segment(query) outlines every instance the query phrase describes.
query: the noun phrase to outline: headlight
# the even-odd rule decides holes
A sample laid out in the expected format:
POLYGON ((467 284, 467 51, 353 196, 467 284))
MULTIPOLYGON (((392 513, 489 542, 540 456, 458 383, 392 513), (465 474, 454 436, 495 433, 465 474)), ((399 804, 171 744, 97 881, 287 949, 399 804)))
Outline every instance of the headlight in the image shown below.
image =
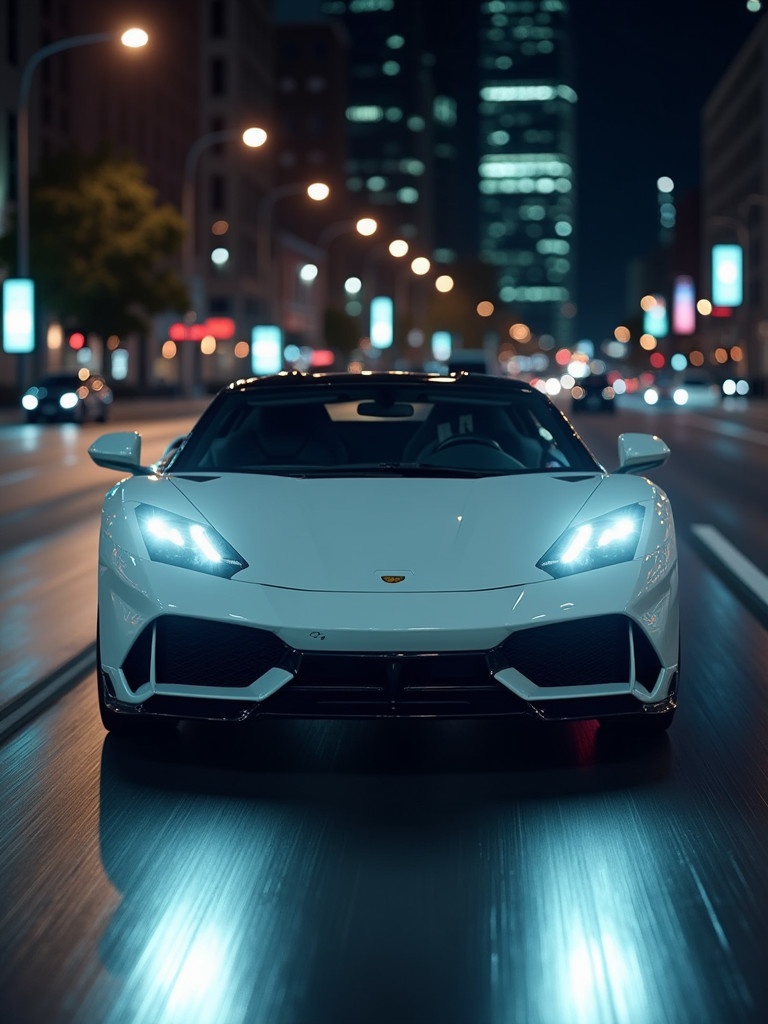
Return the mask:
POLYGON ((537 563, 537 567, 542 569, 554 578, 561 577, 605 566, 632 560, 636 553, 644 516, 644 510, 641 504, 633 504, 568 529, 564 533, 537 563))
POLYGON ((683 387, 679 387, 674 390, 673 395, 673 400, 676 405, 683 406, 688 402, 689 395, 687 389, 683 387))
POLYGON ((229 579, 239 571, 247 567, 248 563, 209 524, 188 519, 145 504, 139 504, 136 509, 137 521, 150 558, 157 561, 229 579))
POLYGON ((77 393, 73 392, 65 392, 59 399, 59 404, 62 409, 69 410, 76 407, 79 399, 77 393))

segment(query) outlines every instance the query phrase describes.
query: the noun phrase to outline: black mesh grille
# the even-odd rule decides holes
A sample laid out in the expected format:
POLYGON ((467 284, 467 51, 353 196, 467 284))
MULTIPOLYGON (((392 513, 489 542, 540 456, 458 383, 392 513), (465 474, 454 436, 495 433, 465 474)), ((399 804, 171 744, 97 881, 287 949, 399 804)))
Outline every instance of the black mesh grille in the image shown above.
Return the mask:
POLYGON ((638 683, 648 691, 652 691, 657 681, 661 667, 660 661, 650 642, 644 632, 637 625, 633 624, 633 638, 635 654, 635 673, 638 683))
POLYGON ((295 688, 332 689, 390 692, 427 691, 456 689, 497 688, 499 684, 493 680, 484 653, 420 654, 400 654, 376 653, 359 655, 331 653, 327 655, 303 653, 296 680, 291 685, 295 688))
POLYGON ((273 633, 251 627, 165 615, 144 631, 125 660, 123 667, 129 686, 134 690, 150 677, 150 654, 152 629, 156 629, 155 660, 155 680, 159 685, 172 684, 230 687, 246 687, 287 655, 288 649, 273 633))
POLYGON ((134 643, 123 663, 122 669, 129 687, 134 692, 150 679, 151 650, 152 636, 152 626, 145 628, 134 643))
POLYGON ((628 681, 630 676, 629 620, 621 615, 590 618, 541 626, 512 634, 494 653, 495 669, 513 666, 536 685, 542 687, 595 685, 628 681))

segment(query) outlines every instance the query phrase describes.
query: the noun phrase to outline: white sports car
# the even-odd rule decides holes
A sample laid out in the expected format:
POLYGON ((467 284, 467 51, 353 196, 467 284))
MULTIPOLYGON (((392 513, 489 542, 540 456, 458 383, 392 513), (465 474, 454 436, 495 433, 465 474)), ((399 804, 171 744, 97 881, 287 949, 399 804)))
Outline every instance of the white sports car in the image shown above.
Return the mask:
POLYGON ((670 451, 659 437, 626 432, 618 437, 618 468, 610 473, 595 459, 566 418, 547 397, 523 381, 485 376, 386 372, 354 374, 282 374, 235 382, 216 396, 191 431, 152 466, 141 465, 141 435, 130 432, 103 434, 88 450, 96 464, 132 474, 110 489, 104 502, 99 546, 98 697, 103 723, 108 730, 131 732, 153 723, 195 719, 242 721, 252 716, 326 717, 531 715, 546 720, 592 719, 657 732, 668 728, 675 711, 679 660, 678 565, 673 517, 665 492, 641 474, 664 463, 670 451))

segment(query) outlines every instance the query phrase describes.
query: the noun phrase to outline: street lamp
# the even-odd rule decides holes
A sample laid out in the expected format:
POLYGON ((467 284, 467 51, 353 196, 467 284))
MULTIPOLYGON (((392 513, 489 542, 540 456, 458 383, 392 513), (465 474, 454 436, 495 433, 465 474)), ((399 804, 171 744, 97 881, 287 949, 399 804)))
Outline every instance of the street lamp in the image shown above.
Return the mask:
MULTIPOLYGON (((185 161, 182 188, 182 215, 186 225, 182 251, 182 273, 189 293, 193 316, 198 317, 203 302, 202 286, 196 271, 196 226, 197 218, 195 196, 195 180, 198 161, 205 148, 227 141, 239 139, 249 148, 260 148, 267 140, 267 133, 260 127, 252 126, 243 130, 236 128, 222 129, 208 133, 198 138, 189 149, 185 161)), ((182 390, 187 396, 194 393, 196 369, 195 359, 188 354, 188 345, 182 348, 181 366, 182 390)))
POLYGON ((274 308, 272 298, 273 284, 272 261, 272 218, 275 205, 279 200, 289 196, 305 194, 308 198, 316 202, 321 202, 328 198, 331 189, 325 182, 296 182, 282 185, 272 189, 261 198, 258 208, 258 252, 257 269, 263 283, 264 295, 262 306, 262 322, 271 324, 274 308))
POLYGON ((235 128, 217 130, 199 137, 190 148, 185 161, 182 190, 182 215, 186 225, 182 254, 183 275, 188 288, 193 309, 200 305, 201 298, 196 278, 196 228, 195 179, 198 161, 202 152, 208 147, 227 141, 232 141, 239 138, 249 148, 260 148, 267 140, 267 134, 262 128, 253 126, 243 130, 235 128))
POLYGON ((342 235, 354 233, 362 237, 370 237, 375 234, 378 229, 377 219, 367 216, 353 220, 338 221, 326 226, 318 237, 317 246, 321 253, 324 266, 321 278, 320 301, 320 308, 321 312, 328 306, 330 271, 328 267, 328 250, 331 242, 342 235))
POLYGON ((68 49, 120 39, 121 44, 129 48, 140 48, 147 44, 149 35, 141 28, 131 28, 122 33, 106 32, 74 36, 48 44, 32 54, 23 69, 20 82, 17 118, 17 276, 23 278, 29 276, 29 101, 33 74, 38 65, 48 57, 68 49))
MULTIPOLYGON (((408 242, 401 237, 396 239, 373 246, 369 249, 364 258, 361 273, 363 285, 363 311, 364 323, 370 324, 372 303, 378 290, 378 283, 376 268, 380 258, 386 253, 398 260, 402 259, 409 251, 410 247, 408 242)), ((397 275, 395 275, 395 290, 397 290, 397 275)))

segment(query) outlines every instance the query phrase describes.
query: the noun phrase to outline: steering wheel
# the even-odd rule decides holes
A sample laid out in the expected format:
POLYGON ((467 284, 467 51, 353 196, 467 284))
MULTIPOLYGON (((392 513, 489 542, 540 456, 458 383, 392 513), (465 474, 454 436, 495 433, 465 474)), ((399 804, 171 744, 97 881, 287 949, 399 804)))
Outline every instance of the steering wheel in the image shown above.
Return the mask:
POLYGON ((445 439, 436 446, 435 451, 439 452, 455 446, 472 444, 490 448, 498 451, 502 451, 501 447, 498 442, 488 437, 480 435, 473 435, 468 434, 462 435, 451 436, 445 439))

